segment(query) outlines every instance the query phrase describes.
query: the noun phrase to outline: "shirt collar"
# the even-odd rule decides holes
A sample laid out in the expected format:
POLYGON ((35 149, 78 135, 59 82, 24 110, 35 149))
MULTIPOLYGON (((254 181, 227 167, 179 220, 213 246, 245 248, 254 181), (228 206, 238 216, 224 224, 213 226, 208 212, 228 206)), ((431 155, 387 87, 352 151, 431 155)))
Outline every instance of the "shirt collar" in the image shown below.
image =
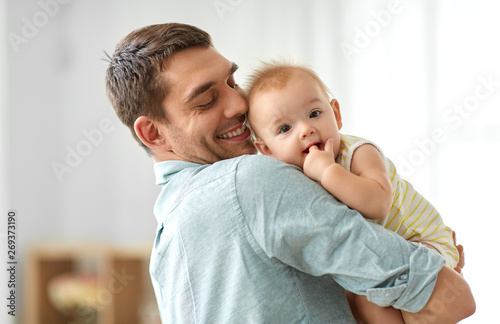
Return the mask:
POLYGON ((189 168, 195 168, 201 166, 201 164, 191 162, 181 161, 164 161, 156 163, 154 165, 155 180, 157 185, 163 185, 167 183, 174 175, 183 170, 189 168))

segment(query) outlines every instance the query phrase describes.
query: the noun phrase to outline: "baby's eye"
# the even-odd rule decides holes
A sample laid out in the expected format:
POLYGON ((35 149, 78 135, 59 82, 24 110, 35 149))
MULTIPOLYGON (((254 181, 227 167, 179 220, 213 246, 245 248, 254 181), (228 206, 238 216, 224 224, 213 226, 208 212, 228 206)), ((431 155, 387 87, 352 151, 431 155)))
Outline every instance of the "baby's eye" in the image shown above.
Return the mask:
POLYGON ((287 132, 292 128, 288 125, 284 125, 279 128, 279 133, 285 133, 287 132))
POLYGON ((315 118, 320 116, 321 112, 319 111, 314 111, 310 113, 310 118, 315 118))

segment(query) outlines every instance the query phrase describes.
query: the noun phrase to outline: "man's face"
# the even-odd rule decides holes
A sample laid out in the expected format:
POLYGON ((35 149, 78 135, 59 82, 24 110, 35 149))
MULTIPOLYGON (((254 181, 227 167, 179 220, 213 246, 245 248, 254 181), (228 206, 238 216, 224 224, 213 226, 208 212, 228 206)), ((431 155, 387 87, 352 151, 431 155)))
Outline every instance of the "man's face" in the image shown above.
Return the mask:
POLYGON ((167 60, 164 65, 169 91, 163 103, 168 122, 160 126, 160 130, 166 135, 167 140, 172 147, 172 151, 183 160, 205 164, 211 163, 245 154, 255 154, 256 150, 252 142, 250 130, 244 125, 246 111, 248 107, 246 101, 242 96, 243 92, 236 84, 233 75, 236 69, 236 65, 225 58, 212 47, 200 47, 183 50, 177 53, 167 60))

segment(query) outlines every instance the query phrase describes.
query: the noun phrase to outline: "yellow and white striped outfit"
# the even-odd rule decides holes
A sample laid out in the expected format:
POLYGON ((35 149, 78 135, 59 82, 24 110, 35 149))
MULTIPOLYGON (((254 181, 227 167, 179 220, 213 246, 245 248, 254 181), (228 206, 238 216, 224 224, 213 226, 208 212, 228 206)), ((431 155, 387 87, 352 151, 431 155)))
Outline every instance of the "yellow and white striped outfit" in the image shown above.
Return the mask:
POLYGON ((397 173, 394 164, 387 157, 386 159, 379 147, 367 140, 355 136, 345 135, 342 134, 340 149, 336 162, 349 171, 350 169, 353 155, 356 149, 362 145, 370 144, 376 147, 384 157, 389 176, 391 180, 393 192, 393 200, 391 208, 388 215, 384 218, 370 221, 377 223, 398 234, 408 241, 417 242, 424 242, 436 248, 444 257, 447 265, 453 268, 457 265, 459 259, 459 255, 452 238, 452 231, 449 227, 445 225, 438 212, 425 198, 416 191, 410 183, 400 177, 397 173))

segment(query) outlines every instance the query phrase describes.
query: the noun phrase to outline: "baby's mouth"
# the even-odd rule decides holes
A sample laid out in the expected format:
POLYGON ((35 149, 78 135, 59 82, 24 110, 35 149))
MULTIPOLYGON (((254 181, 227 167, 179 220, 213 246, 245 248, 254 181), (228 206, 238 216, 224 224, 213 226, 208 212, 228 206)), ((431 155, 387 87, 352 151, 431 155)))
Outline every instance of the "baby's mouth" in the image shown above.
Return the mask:
POLYGON ((319 148, 320 149, 321 149, 321 145, 320 147, 321 143, 319 142, 315 143, 313 143, 306 148, 303 152, 304 154, 308 154, 309 152, 310 147, 315 146, 319 148))

